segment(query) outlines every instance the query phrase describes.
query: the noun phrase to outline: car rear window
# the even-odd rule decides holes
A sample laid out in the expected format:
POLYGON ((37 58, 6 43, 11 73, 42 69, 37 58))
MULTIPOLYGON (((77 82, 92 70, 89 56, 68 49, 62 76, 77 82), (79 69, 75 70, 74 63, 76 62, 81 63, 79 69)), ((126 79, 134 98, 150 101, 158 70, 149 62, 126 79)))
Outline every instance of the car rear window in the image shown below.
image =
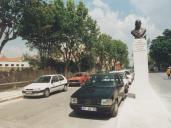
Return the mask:
POLYGON ((77 77, 83 76, 83 74, 79 73, 74 75, 77 77))

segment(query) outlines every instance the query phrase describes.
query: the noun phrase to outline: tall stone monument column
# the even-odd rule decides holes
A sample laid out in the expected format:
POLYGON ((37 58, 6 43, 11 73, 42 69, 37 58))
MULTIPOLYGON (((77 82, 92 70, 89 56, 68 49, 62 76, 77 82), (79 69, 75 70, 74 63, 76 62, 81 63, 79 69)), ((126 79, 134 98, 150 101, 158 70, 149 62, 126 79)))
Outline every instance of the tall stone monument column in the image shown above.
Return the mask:
POLYGON ((135 38, 133 44, 133 53, 134 67, 135 77, 135 81, 138 85, 139 82, 140 84, 144 83, 148 83, 148 64, 147 47, 147 42, 145 38, 146 29, 142 28, 141 27, 141 22, 140 20, 136 20, 135 25, 135 29, 131 31, 131 33, 134 37, 135 38))
POLYGON ((133 54, 134 66, 135 78, 135 82, 140 83, 144 83, 148 82, 148 63, 147 48, 147 41, 143 38, 141 39, 134 39, 133 46, 133 54))

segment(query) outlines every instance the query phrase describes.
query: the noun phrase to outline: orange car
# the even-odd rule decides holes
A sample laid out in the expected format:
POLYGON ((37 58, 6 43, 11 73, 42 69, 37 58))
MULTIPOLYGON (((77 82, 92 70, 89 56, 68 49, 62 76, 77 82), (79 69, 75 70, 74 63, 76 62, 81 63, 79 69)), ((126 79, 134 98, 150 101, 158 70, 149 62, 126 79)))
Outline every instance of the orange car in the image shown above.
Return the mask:
POLYGON ((84 85, 86 81, 90 79, 90 75, 88 73, 84 72, 78 72, 80 73, 76 73, 73 77, 71 77, 68 79, 69 85, 84 85))

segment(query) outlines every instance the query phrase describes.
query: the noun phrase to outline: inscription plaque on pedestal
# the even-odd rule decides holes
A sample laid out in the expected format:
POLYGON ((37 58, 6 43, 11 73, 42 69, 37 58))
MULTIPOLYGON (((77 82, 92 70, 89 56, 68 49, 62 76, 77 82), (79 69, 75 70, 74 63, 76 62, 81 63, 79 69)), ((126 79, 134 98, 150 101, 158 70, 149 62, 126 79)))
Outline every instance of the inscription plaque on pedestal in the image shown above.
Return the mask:
POLYGON ((142 83, 148 82, 148 64, 147 49, 147 41, 144 39, 134 39, 133 45, 133 49, 134 63, 135 79, 136 82, 139 83, 144 82, 142 83))
POLYGON ((146 51, 147 50, 146 46, 147 47, 146 43, 148 43, 143 39, 136 39, 134 42, 133 47, 133 51, 136 52, 146 51))

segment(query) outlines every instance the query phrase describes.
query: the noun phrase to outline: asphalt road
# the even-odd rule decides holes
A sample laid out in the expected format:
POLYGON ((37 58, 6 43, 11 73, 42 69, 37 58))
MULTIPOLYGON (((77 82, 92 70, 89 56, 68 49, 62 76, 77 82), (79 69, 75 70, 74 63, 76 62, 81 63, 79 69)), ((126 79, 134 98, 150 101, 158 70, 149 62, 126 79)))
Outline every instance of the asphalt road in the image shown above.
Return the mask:
POLYGON ((150 78, 150 82, 154 90, 160 99, 162 103, 163 103, 165 107, 171 115, 171 108, 170 110, 171 106, 171 79, 168 79, 165 73, 150 73, 149 78, 150 78))
MULTIPOLYGON (((90 115, 77 115, 70 109, 69 104, 70 97, 72 93, 76 91, 79 87, 72 87, 66 92, 59 92, 54 94, 47 98, 33 98, 23 99, 23 98, 13 101, 8 102, 1 104, 0 105, 0 128, 92 128, 90 127, 97 128, 113 128, 117 126, 117 123, 118 117, 112 118, 106 117, 108 116, 90 115)), ((158 73, 156 74, 150 74, 150 81, 152 86, 157 94, 160 98, 162 102, 170 113, 171 113, 171 78, 169 81, 167 78, 164 73, 158 73)), ((121 110, 124 105, 124 101, 120 106, 119 110, 121 110)))
POLYGON ((116 126, 117 118, 110 118, 106 116, 92 115, 77 115, 70 109, 69 104, 70 97, 73 92, 79 88, 77 87, 72 87, 66 92, 59 92, 54 94, 47 98, 33 98, 21 99, 8 103, 2 105, 1 103, 0 108, 0 128, 88 128, 86 127, 91 128, 91 127, 96 128, 112 128, 116 126))

